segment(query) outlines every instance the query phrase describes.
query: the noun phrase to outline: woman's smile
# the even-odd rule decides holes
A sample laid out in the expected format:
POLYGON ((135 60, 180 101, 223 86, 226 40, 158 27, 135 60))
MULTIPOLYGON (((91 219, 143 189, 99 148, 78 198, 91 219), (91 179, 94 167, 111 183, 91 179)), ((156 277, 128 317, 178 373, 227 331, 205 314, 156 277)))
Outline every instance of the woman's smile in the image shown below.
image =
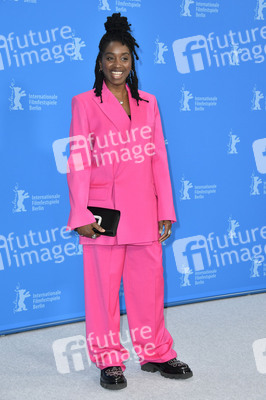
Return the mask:
POLYGON ((121 77, 123 73, 122 71, 111 71, 111 73, 115 79, 120 78, 121 78, 121 77))

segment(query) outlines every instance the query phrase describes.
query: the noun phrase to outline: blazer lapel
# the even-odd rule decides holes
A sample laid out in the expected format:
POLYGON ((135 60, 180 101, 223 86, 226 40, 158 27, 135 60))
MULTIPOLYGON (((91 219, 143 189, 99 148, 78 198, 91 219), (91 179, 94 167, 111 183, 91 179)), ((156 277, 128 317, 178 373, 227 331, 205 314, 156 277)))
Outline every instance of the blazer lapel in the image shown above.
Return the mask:
MULTIPOLYGON (((141 103, 145 103, 143 101, 139 101, 139 106, 137 105, 137 101, 132 97, 130 89, 126 83, 126 88, 128 93, 129 105, 130 106, 131 120, 128 116, 126 112, 121 105, 114 95, 108 88, 105 82, 103 81, 102 93, 102 97, 103 103, 101 103, 100 97, 94 96, 93 99, 98 105, 106 116, 113 124, 118 132, 120 132, 124 142, 122 146, 124 148, 128 147, 129 143, 127 140, 133 130, 137 128, 140 129, 142 126, 147 124, 147 120, 146 107, 141 103)), ((117 164, 115 161, 114 172, 116 175, 118 171, 126 162, 121 161, 117 164)))
MULTIPOLYGON (((122 106, 114 95, 109 89, 103 80, 102 94, 102 98, 103 102, 102 104, 100 97, 94 96, 93 98, 94 100, 105 114, 112 122, 115 126, 118 132, 119 130, 122 136, 125 136, 125 131, 130 130, 131 126, 131 121, 126 112, 122 106)), ((131 99, 131 94, 130 90, 126 84, 126 87, 128 92, 130 108, 131 108, 131 104, 133 99, 131 99)), ((132 119, 132 113, 131 116, 132 119)))

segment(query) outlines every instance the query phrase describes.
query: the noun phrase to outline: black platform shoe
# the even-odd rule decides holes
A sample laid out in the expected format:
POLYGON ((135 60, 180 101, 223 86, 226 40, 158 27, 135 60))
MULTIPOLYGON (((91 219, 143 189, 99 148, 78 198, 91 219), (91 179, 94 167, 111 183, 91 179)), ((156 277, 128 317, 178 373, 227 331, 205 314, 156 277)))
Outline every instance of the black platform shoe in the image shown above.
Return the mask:
POLYGON ((127 381, 124 375, 123 376, 123 371, 121 367, 119 366, 111 366, 103 369, 101 371, 100 383, 102 387, 113 390, 118 390, 127 387, 127 381))
POLYGON ((149 362, 142 365, 141 366, 141 370, 150 372, 154 372, 159 371, 161 375, 168 378, 181 379, 185 379, 189 378, 193 376, 193 373, 187 364, 175 358, 163 363, 149 362))

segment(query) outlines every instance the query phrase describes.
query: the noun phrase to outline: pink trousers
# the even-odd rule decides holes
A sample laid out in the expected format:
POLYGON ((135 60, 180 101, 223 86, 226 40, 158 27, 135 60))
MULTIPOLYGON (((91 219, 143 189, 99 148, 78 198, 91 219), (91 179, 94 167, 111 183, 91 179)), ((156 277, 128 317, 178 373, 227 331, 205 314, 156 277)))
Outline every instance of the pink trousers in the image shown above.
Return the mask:
POLYGON ((156 241, 148 245, 136 245, 132 244, 120 245, 83 245, 85 302, 86 336, 88 351, 91 361, 95 363, 98 368, 102 369, 111 366, 121 366, 122 370, 126 368, 123 362, 134 357, 121 343, 125 344, 125 336, 120 334, 120 316, 119 293, 121 279, 123 275, 124 294, 129 328, 126 341, 130 338, 137 354, 137 360, 141 365, 149 361, 158 362, 165 362, 178 356, 172 347, 174 341, 165 326, 164 315, 164 286, 162 256, 162 244, 156 241))

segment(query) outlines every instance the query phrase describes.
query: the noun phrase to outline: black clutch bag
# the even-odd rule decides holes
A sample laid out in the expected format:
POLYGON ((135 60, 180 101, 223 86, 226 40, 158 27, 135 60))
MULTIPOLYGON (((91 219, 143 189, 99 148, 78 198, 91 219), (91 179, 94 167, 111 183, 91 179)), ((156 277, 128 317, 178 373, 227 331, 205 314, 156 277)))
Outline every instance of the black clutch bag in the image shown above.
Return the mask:
POLYGON ((118 210, 99 207, 88 206, 86 207, 91 211, 95 218, 97 223, 103 228, 105 229, 105 232, 101 232, 99 231, 95 228, 93 228, 93 231, 102 235, 111 236, 116 236, 117 229, 120 217, 120 211, 118 210))

